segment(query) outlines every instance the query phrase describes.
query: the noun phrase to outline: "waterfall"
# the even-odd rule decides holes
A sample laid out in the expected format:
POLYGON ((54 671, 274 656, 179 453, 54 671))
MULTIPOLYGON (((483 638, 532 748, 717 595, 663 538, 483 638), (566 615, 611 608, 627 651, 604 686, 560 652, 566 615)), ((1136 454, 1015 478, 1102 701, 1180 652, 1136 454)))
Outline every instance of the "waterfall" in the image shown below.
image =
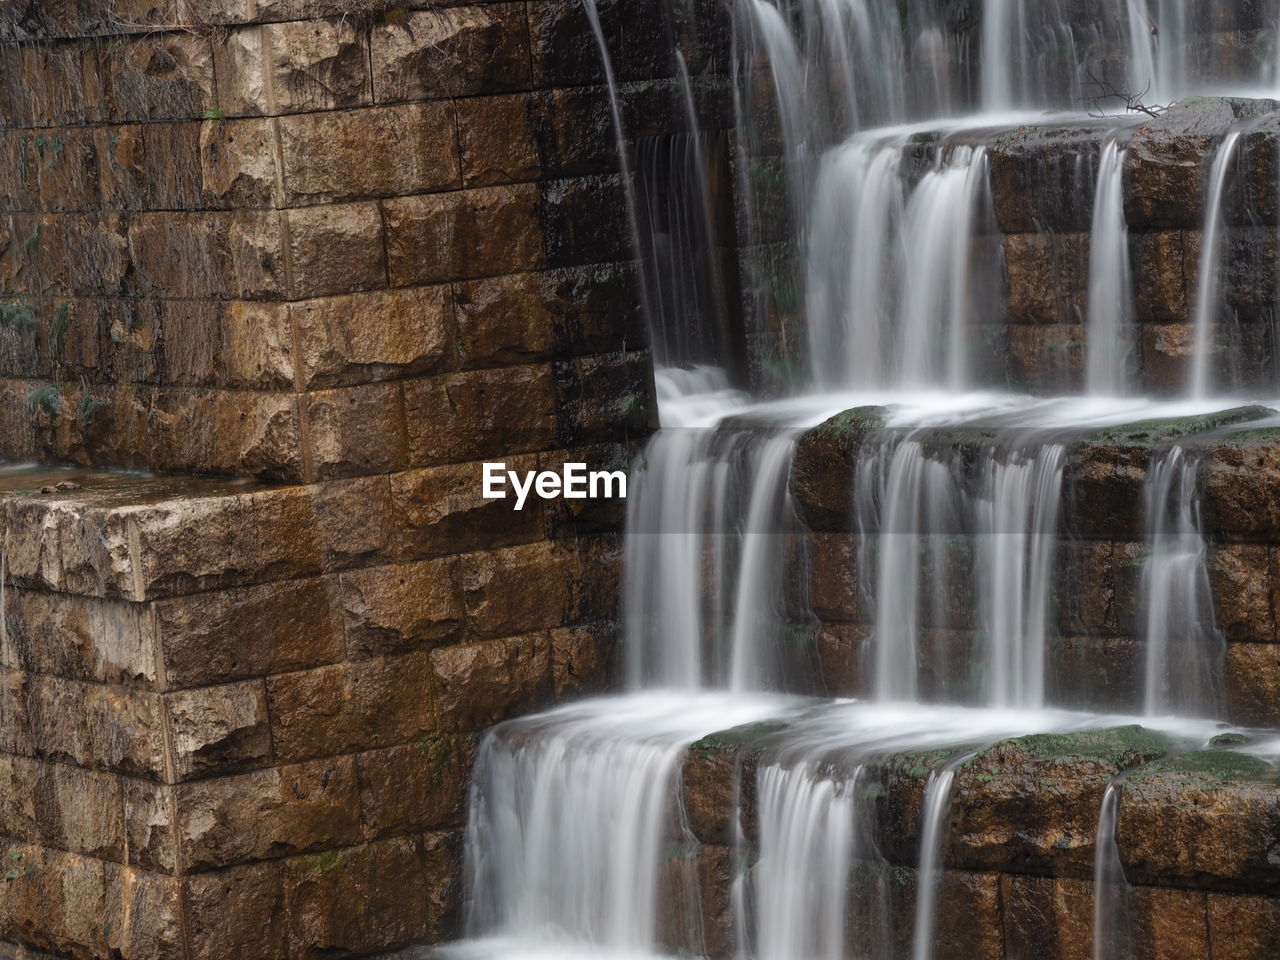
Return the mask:
POLYGON ((1128 228, 1125 220, 1123 184, 1126 153, 1113 137, 1105 143, 1099 165, 1090 243, 1086 390, 1090 395, 1121 396, 1127 392, 1133 347, 1130 323, 1133 296, 1130 266, 1128 228))
POLYGON ((963 758, 948 762, 929 774, 922 803, 922 829, 919 868, 917 878, 918 889, 913 937, 912 960, 931 960, 934 954, 935 908, 941 871, 942 849, 948 827, 952 786, 956 768, 963 758))
POLYGON ((1135 960, 1132 938, 1132 912, 1130 906, 1130 889, 1125 876, 1116 838, 1116 833, 1122 790, 1119 781, 1112 781, 1106 788, 1100 810, 1095 840, 1093 939, 1092 960, 1135 960))
POLYGON ((1225 641, 1215 625, 1213 600, 1208 571, 1208 546, 1200 522, 1198 475, 1201 460, 1194 452, 1176 445, 1153 459, 1144 490, 1144 504, 1149 532, 1150 550, 1143 572, 1144 641, 1146 646, 1144 705, 1146 715, 1213 716, 1217 714, 1225 641))
POLYGON ((1224 138, 1214 158, 1209 178, 1193 323, 1194 341, 1189 386, 1191 398, 1204 399, 1213 385, 1211 379, 1212 344, 1222 305, 1220 250, 1224 240, 1225 225, 1221 213, 1227 179, 1240 135, 1239 131, 1232 131, 1224 138))

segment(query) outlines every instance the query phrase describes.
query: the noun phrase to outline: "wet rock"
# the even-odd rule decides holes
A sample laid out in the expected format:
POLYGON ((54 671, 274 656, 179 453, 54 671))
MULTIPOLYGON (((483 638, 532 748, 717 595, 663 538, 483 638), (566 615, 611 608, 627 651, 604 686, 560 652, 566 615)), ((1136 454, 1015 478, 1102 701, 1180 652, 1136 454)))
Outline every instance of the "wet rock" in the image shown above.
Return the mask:
POLYGON ((356 843, 360 838, 358 795, 354 762, 348 757, 184 784, 176 789, 179 831, 188 870, 200 871, 294 853, 356 843))
POLYGON ((1213 549, 1209 573, 1214 602, 1216 623, 1229 640, 1270 642, 1276 638, 1272 606, 1271 556, 1267 547, 1259 545, 1225 544, 1213 549))
POLYGON ((276 763, 285 763, 405 742, 437 730, 440 718, 432 663, 426 651, 361 661, 271 677, 266 680, 276 763))
POLYGON ((122 44, 108 46, 100 60, 105 94, 111 118, 116 121, 178 120, 199 119, 218 102, 215 86, 214 55, 209 39, 179 32, 133 38, 122 44))
POLYGON ((527 87, 531 71, 523 5, 516 3, 488 3, 477 5, 415 11, 374 26, 371 37, 374 85, 378 102, 472 96, 518 90, 527 87))
POLYGON ((340 477, 356 477, 391 473, 406 466, 408 458, 401 387, 391 382, 308 393, 304 405, 310 449, 310 464, 313 479, 324 480, 340 477))
POLYGON ((458 104, 458 134, 461 153, 463 178, 466 186, 486 186, 534 180, 539 178, 541 167, 534 131, 534 102, 529 94, 461 100, 458 104))
POLYGON ((442 645, 458 638, 463 626, 463 608, 454 579, 455 565, 450 561, 426 561, 420 563, 349 571, 340 576, 348 654, 356 659, 382 654, 403 652, 442 645))
POLYGON ((386 201, 383 205, 386 224, 390 282, 394 286, 478 278, 537 269, 546 262, 537 211, 537 188, 532 184, 494 187, 443 194, 409 197, 386 201))
POLYGON ((1273 540, 1280 535, 1280 505, 1276 504, 1274 491, 1280 483, 1280 450, 1275 443, 1279 436, 1274 428, 1262 427, 1255 430, 1240 430, 1225 436, 1213 443, 1206 455, 1206 522, 1212 529, 1243 538, 1273 540))
POLYGON ((617 177, 583 178, 543 182, 540 196, 539 216, 544 236, 547 264, 553 268, 631 259, 630 228, 627 221, 627 197, 622 181, 617 177))
POLYGON ((193 960, 219 960, 224 957, 238 956, 248 960, 264 960, 285 954, 286 948, 286 915, 281 878, 281 863, 276 860, 192 875, 184 879, 184 890, 188 908, 187 919, 193 960))
POLYGON ((549 640, 544 633, 440 648, 431 652, 431 663, 439 694, 439 708, 443 727, 458 732, 478 731, 504 720, 537 710, 548 703, 551 692, 551 661, 549 640))
POLYGON ((1249 726, 1272 727, 1280 725, 1280 647, 1272 643, 1231 643, 1227 645, 1223 670, 1224 698, 1224 715, 1230 722, 1249 726))
POLYGON ((1080 323, 1086 318, 1089 284, 1089 237, 1087 233, 1027 233, 1005 236, 1004 246, 1008 285, 1007 311, 1010 319, 1018 322, 1048 324, 1080 323))
MULTIPOLYGON (((548 449, 556 446, 557 424, 553 369, 547 365, 532 365, 449 375, 425 380, 406 381, 404 387, 411 466, 425 466, 548 449)), ((503 503, 509 510, 513 502, 503 503)))
MULTIPOLYGON (((534 83, 539 88, 570 87, 603 82, 602 69, 585 8, 573 2, 555 1, 535 4, 529 11, 534 83)), ((638 80, 674 74, 673 51, 664 25, 666 8, 652 0, 602 0, 596 7, 607 47, 612 55, 614 75, 621 80, 638 80)))
POLYGON ((271 739, 265 687, 259 680, 169 694, 165 698, 173 755, 172 777, 180 780, 232 773, 264 766, 271 762, 271 739))
POLYGON ((616 354, 592 356, 556 364, 557 421, 559 436, 563 442, 574 445, 626 440, 646 437, 657 428, 657 411, 652 380, 652 361, 647 351, 635 352, 624 350, 616 354))
POLYGON ((281 118, 278 122, 283 171, 284 199, 288 206, 340 202, 365 198, 430 192, 460 186, 461 180, 454 109, 450 103, 423 103, 340 112, 336 114, 310 114, 281 118), (386 144, 386 150, 370 151, 370 144, 386 144), (351 171, 359 169, 361 175, 353 180, 351 171))
POLYGON ((350 849, 332 850, 306 857, 292 858, 286 862, 283 875, 289 943, 300 956, 347 955, 380 951, 427 939, 430 932, 426 879, 422 870, 418 841, 412 837, 398 837, 350 849))
POLYGON ((849 531, 853 516, 852 483, 858 454, 862 444, 874 433, 882 428, 882 408, 864 407, 842 413, 804 434, 797 443, 790 483, 790 488, 801 518, 811 529, 829 531, 849 531))
POLYGON ((1139 882, 1155 880, 1168 884, 1177 881, 1200 888, 1226 888, 1244 891, 1272 890, 1277 880, 1271 859, 1280 817, 1280 794, 1271 765, 1259 758, 1225 751, 1204 750, 1167 759, 1134 772, 1125 782, 1116 835, 1128 877, 1139 882))
POLYGON ((1107 782, 1119 772, 1165 756, 1174 744, 1166 737, 1135 725, 1073 734, 1044 734, 1004 741, 963 763, 956 773, 953 795, 949 862, 970 869, 1046 871, 1055 876, 1092 877, 1098 813, 1107 782))
MULTIPOLYGON (((199 145, 202 194, 208 205, 219 207, 255 207, 282 206, 281 177, 275 146, 275 132, 271 121, 263 119, 219 120, 201 124, 199 145)), ((121 137, 113 154, 118 156, 128 140, 121 137)), ((152 166, 138 163, 131 165, 141 170, 150 170, 152 166)))
POLYGON ((614 689, 619 671, 618 627, 614 622, 598 621, 590 625, 552 630, 550 635, 554 694, 557 701, 580 696, 604 694, 614 689))
POLYGON ((264 116, 354 107, 370 102, 372 91, 369 73, 369 52, 361 32, 349 17, 326 20, 301 20, 256 26, 230 31, 213 46, 217 77, 216 117, 264 116))
POLYGON ((1052 232, 1088 232, 1092 221, 1093 196, 1101 147, 1110 129, 1098 123, 1063 127, 1022 127, 996 135, 990 147, 992 194, 999 228, 1009 234, 1052 232))
POLYGON ((130 865, 170 874, 178 874, 179 860, 172 787, 124 777, 121 782, 123 798, 123 812, 127 860, 130 865))
POLYGON ((1140 230, 1154 228, 1196 228, 1203 222, 1203 202, 1215 153, 1224 136, 1240 122, 1273 110, 1274 102, 1205 98, 1190 98, 1179 103, 1162 116, 1141 126, 1131 140, 1126 163, 1126 218, 1131 228, 1140 230))
POLYGON ((1005 874, 1001 879, 1006 947, 1010 960, 1092 960, 1092 921, 1094 900, 1092 884, 1081 880, 1014 875, 1005 874))
POLYGON ((526 633, 563 625, 570 608, 575 583, 582 572, 572 547, 546 541, 464 556, 459 563, 459 576, 470 630, 478 637, 491 637, 526 633))
POLYGON ((291 299, 301 299, 347 293, 387 286, 387 269, 383 252, 383 223, 378 206, 372 202, 337 206, 321 206, 291 210, 288 214, 289 283, 291 299))
POLYGON ((465 825, 467 789, 476 743, 473 736, 431 735, 406 745, 362 754, 357 757, 362 814, 366 835, 370 837, 443 829, 459 829, 465 825))
POLYGON ((1210 894, 1208 898, 1209 935, 1213 945, 1213 955, 1224 960, 1262 960, 1275 955, 1280 948, 1280 905, 1273 897, 1257 897, 1210 894))

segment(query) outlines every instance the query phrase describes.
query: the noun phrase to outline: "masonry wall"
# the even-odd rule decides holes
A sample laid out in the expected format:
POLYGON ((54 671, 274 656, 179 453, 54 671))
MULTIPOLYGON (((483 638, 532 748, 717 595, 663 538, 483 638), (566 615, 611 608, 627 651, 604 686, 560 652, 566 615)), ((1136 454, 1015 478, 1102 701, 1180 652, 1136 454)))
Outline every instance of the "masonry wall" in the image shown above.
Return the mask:
MULTIPOLYGON (((480 462, 505 458, 513 469, 554 468, 567 459, 621 469, 653 424, 651 382, 606 92, 581 6, 574 0, 476 4, 320 2, 5 2, 0 2, 0 456, 46 465, 0 476, 5 545, 0 697, 0 940, 75 957, 287 958, 367 954, 456 933, 465 784, 478 732, 497 721, 611 684, 621 505, 533 503, 520 513, 480 498, 480 462)), ((627 104, 666 97, 671 64, 655 54, 647 4, 602 4, 610 31, 635 38, 619 68, 627 104)))

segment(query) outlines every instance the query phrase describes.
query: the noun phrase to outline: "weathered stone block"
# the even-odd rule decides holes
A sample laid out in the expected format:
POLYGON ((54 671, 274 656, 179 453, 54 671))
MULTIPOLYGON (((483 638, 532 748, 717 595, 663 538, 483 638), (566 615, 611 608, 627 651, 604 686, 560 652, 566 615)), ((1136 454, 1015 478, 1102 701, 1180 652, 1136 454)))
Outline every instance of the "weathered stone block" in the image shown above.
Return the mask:
POLYGON ((177 874, 179 865, 179 857, 174 819, 173 787, 130 778, 122 778, 124 824, 128 862, 132 866, 168 874, 177 874))
POLYGON ((1021 322, 1046 324, 1079 323, 1085 319, 1089 287, 1089 235, 1085 233, 1017 233, 1004 237, 1004 248, 1008 282, 1007 310, 1010 319, 1021 322))
POLYGON ((330 571, 387 562, 391 555, 395 519, 391 516, 392 502, 389 476, 379 476, 330 481, 308 486, 315 516, 315 525, 322 542, 325 568, 330 571))
POLYGON ((1001 877, 1001 890, 1004 909, 1004 934, 1009 960, 1092 960, 1093 885, 1081 880, 1024 876, 1014 874, 1001 877))
POLYGON ((157 633, 146 609, 137 604, 10 588, 5 594, 8 647, 2 652, 5 664, 22 670, 104 683, 155 684, 159 678, 157 633))
POLYGON ((188 33, 177 32, 136 37, 122 44, 106 46, 100 59, 103 86, 111 119, 118 121, 185 120, 200 118, 218 102, 215 86, 213 51, 209 39, 188 33))
POLYGON ((356 199, 431 192, 461 186, 457 130, 452 103, 442 102, 285 117, 278 120, 285 201, 290 205, 339 202, 356 199), (377 143, 382 149, 369 149, 377 143))
POLYGON ((654 398, 651 361, 647 351, 633 352, 624 350, 616 354, 596 355, 556 364, 557 416, 560 437, 566 442, 576 444, 626 440, 631 437, 646 436, 657 428, 657 410, 654 398))
MULTIPOLYGON (((532 495, 520 512, 515 511, 513 495, 509 489, 507 499, 483 499, 482 463, 469 463, 394 474, 390 480, 397 524, 397 553, 410 559, 486 549, 536 541, 544 537, 544 501, 532 495)), ((507 469, 522 475, 538 466, 533 454, 506 458, 507 469)))
MULTIPOLYGON (((241 301, 228 302, 220 313, 224 347, 221 351, 227 386, 261 390, 291 390, 294 386, 294 359, 289 307, 282 303, 241 301)), ((181 322, 173 322, 175 318, 167 318, 166 333, 179 334, 183 331, 181 322)))
POLYGON ((406 742, 438 729, 439 716, 431 663, 426 652, 370 660, 272 677, 267 680, 276 762, 287 762, 406 742))
POLYGON ((187 906, 187 921, 192 960, 220 960, 233 956, 248 960, 270 960, 287 955, 287 920, 281 876, 282 866, 279 861, 267 861, 187 876, 183 882, 187 906))
POLYGON ((551 366, 535 365, 454 374, 425 380, 413 380, 403 383, 409 443, 409 461, 412 466, 425 466, 553 448, 557 438, 556 404, 551 366))
POLYGON ((529 94, 511 95, 458 100, 458 135, 461 152, 462 172, 466 187, 477 187, 528 181, 538 179, 541 167, 534 132, 534 104, 529 94))
POLYGON ((386 224, 389 275, 392 286, 437 283, 450 280, 470 279, 533 270, 543 265, 545 257, 537 200, 537 187, 530 183, 388 200, 383 202, 386 224))
POLYGON ((1189 281, 1198 271, 1198 241, 1195 236, 1181 231, 1155 231, 1130 234, 1130 256, 1133 275, 1137 280, 1134 284, 1134 316, 1141 321, 1184 321, 1189 319, 1191 297, 1189 281))
POLYGON ((165 700, 173 760, 170 778, 182 780, 234 773, 268 765, 271 761, 271 738, 265 686, 260 680, 168 693, 165 700))
POLYGON ((1253 897, 1209 894, 1208 901, 1209 936, 1212 943, 1212 956, 1217 960, 1264 960, 1280 953, 1280 903, 1274 897, 1253 897))
POLYGON ((546 633, 439 648, 429 653, 437 687, 440 722, 443 729, 459 732, 479 731, 501 721, 539 709, 549 702, 552 688, 550 646, 546 633))
POLYGON ((289 289, 291 299, 301 299, 348 293, 387 286, 382 219, 375 203, 334 206, 321 206, 291 210, 287 213, 288 223, 289 289))
POLYGON ((398 837, 350 849, 328 851, 314 856, 289 859, 284 866, 284 881, 291 950, 300 956, 348 955, 380 951, 427 939, 430 932, 427 882, 422 870, 418 838, 398 837))
MULTIPOLYGON (((264 119, 214 120, 200 125, 199 153, 201 176, 201 194, 209 206, 243 208, 283 206, 283 173, 279 167, 275 131, 271 121, 264 119)), ((143 169, 150 171, 153 165, 143 169)))
POLYGON ((456 352, 453 293, 448 285, 373 292, 307 301, 290 305, 290 313, 297 332, 302 387, 310 389, 398 378, 406 375, 439 373, 453 364, 456 352))
POLYGON ((354 659, 439 646, 458 638, 464 624, 464 609, 455 582, 455 564, 450 560, 432 560, 415 563, 350 571, 340 576, 348 655, 354 659))
POLYGON ((1213 551, 1209 573, 1215 608, 1215 621, 1229 640, 1270 642, 1276 639, 1274 612, 1272 608, 1272 563, 1269 549, 1261 545, 1223 544, 1213 551))
POLYGON ((582 572, 573 547, 545 541, 531 544, 465 555, 460 561, 459 573, 469 627, 478 637, 498 637, 561 626, 570 610, 573 585, 582 572))
POLYGON ((220 298, 277 299, 285 293, 285 262, 279 218, 273 214, 241 212, 233 213, 144 213, 129 223, 128 251, 134 270, 131 281, 142 295, 166 298, 216 299, 220 298))
POLYGON ((354 760, 348 757, 280 767, 241 775, 188 783, 175 788, 179 834, 187 869, 193 872, 355 843, 360 839, 358 788, 354 760))
POLYGON ((1247 726, 1270 727, 1280 726, 1280 647, 1273 643, 1228 643, 1223 666, 1224 716, 1231 722, 1247 726))
POLYGON ((556 629, 550 632, 553 690, 556 701, 568 698, 604 694, 613 688, 619 660, 617 624, 601 621, 587 626, 556 629))
POLYGON ((377 102, 460 97, 527 89, 530 79, 528 36, 524 6, 516 3, 487 3, 482 6, 462 6, 411 12, 390 22, 375 25, 371 37, 374 86, 377 102))
POLYGON ((553 181, 542 184, 539 214, 543 228, 547 265, 557 267, 615 262, 629 259, 632 255, 626 191, 620 177, 602 176, 553 181))
MULTIPOLYGON (((578 86, 603 82, 603 72, 585 8, 575 3, 556 1, 531 3, 529 11, 534 87, 539 88, 578 86)), ((665 9, 651 0, 600 0, 597 8, 606 45, 612 57, 615 76, 622 80, 635 80, 672 75, 675 70, 672 45, 665 38, 667 31, 654 25, 666 23, 665 9)))
POLYGON ((361 804, 366 835, 370 838, 428 830, 461 828, 465 824, 467 789, 476 743, 473 736, 436 735, 424 737, 407 745, 360 754, 357 758, 361 789, 361 804))
POLYGON ((335 578, 309 578, 221 591, 207 592, 160 601, 154 604, 155 628, 163 651, 165 679, 173 687, 202 686, 303 669, 336 662, 343 656, 343 633, 338 604, 338 585, 335 578))
POLYGON ((271 116, 309 111, 348 108, 369 103, 372 93, 369 72, 369 53, 364 37, 351 18, 341 17, 328 20, 302 20, 248 27, 231 31, 213 47, 218 79, 217 108, 225 116, 271 116))
POLYGON ((990 150, 992 193, 998 224, 1003 232, 1013 234, 1036 233, 1043 230, 1056 232, 1089 231, 1091 222, 1098 161, 1102 143, 1111 132, 1110 127, 1098 123, 1065 127, 1021 127, 997 135, 990 150))
POLYGON ((408 457, 403 399, 400 383, 386 383, 306 393, 303 399, 311 476, 317 480, 388 473, 405 467, 408 457))

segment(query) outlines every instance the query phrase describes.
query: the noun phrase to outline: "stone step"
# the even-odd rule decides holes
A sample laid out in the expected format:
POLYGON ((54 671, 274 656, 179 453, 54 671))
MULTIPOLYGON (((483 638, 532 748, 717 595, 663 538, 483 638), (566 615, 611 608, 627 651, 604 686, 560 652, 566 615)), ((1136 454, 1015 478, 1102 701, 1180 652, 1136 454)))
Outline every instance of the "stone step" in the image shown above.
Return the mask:
MULTIPOLYGON (((1280 779, 1272 762, 1241 752, 1249 747, 1203 745, 1132 725, 1068 734, 1044 734, 1008 739, 984 748, 957 768, 943 847, 938 957, 1018 957, 1036 935, 1065 956, 1089 956, 1098 815, 1105 787, 1115 777, 1123 777, 1117 842, 1131 890, 1139 955, 1209 955, 1194 950, 1211 929, 1215 944, 1231 942, 1234 956, 1263 960, 1278 945, 1275 901, 1280 879, 1269 852, 1280 819, 1280 779)), ((712 735, 690 747, 683 767, 682 806, 697 844, 672 860, 700 894, 702 923, 693 930, 714 957, 733 956, 734 938, 728 891, 737 872, 756 861, 755 771, 787 733, 787 722, 773 722, 712 735), (746 848, 735 851, 729 830, 741 812, 746 848), (740 777, 742 806, 735 810, 735 777, 740 777)), ((891 926, 910 943, 924 791, 931 769, 966 747, 873 756, 861 781, 874 819, 869 833, 882 859, 856 865, 855 892, 888 884, 891 926)), ((851 916, 864 918, 882 904, 858 905, 856 892, 850 900, 851 916)), ((846 932, 856 947, 868 934, 860 922, 846 932)), ((672 882, 671 898, 686 887, 672 882)))

